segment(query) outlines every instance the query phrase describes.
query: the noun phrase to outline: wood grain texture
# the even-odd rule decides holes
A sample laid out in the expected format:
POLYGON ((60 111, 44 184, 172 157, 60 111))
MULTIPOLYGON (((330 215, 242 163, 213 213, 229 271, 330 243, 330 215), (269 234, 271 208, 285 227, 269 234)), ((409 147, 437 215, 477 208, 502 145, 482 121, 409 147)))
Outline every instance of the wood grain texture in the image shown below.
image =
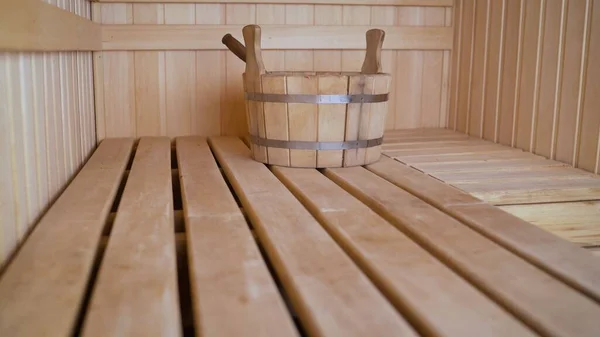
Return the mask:
MULTIPOLYGON (((410 6, 452 6, 452 0, 311 0, 309 1, 302 1, 302 3, 314 4, 337 5, 368 5, 372 6, 385 5, 410 6)), ((244 3, 248 3, 247 0, 171 0, 128 0, 128 2, 154 2, 167 3, 172 2, 183 3, 187 2, 202 3, 227 3, 231 4, 244 3)), ((298 0, 260 0, 252 2, 259 4, 295 4, 299 3, 298 0)), ((123 0, 95 0, 99 2, 119 2, 123 0)))
POLYGON ((558 236, 567 240, 583 246, 596 246, 600 245, 600 202, 596 201, 584 201, 580 202, 521 205, 512 205, 502 206, 501 209, 522 219, 553 233, 558 236))
MULTIPOLYGON (((191 96, 194 90, 195 112, 190 123, 185 116, 179 116, 179 102, 173 114, 169 113, 154 133, 165 136, 168 124, 183 128, 182 118, 190 125, 191 133, 197 135, 244 135, 246 131, 245 115, 238 113, 245 108, 241 80, 244 63, 228 51, 220 41, 224 34, 231 33, 240 41, 243 24, 257 23, 263 26, 263 38, 264 60, 267 70, 338 71, 342 70, 359 71, 365 51, 347 48, 365 49, 365 31, 375 27, 384 29, 386 33, 382 55, 383 71, 393 74, 386 127, 392 129, 405 126, 420 127, 424 124, 445 127, 448 105, 442 104, 446 90, 444 82, 448 77, 449 67, 444 67, 444 58, 452 47, 452 30, 446 18, 453 10, 449 7, 429 6, 424 1, 423 6, 383 5, 372 3, 362 5, 279 3, 196 3, 195 24, 176 24, 146 23, 136 20, 124 25, 114 25, 128 17, 132 4, 96 3, 95 13, 110 12, 106 19, 97 18, 103 25, 107 36, 116 32, 126 40, 107 42, 120 51, 129 53, 140 47, 135 53, 164 54, 195 49, 196 58, 180 62, 180 68, 195 69, 196 76, 187 75, 178 80, 171 77, 172 86, 166 83, 168 74, 160 66, 163 62, 143 64, 123 57, 121 66, 116 66, 114 59, 109 60, 111 69, 122 68, 117 77, 105 75, 102 62, 95 62, 95 83, 106 83, 112 78, 119 78, 120 92, 127 92, 128 88, 137 87, 132 103, 123 97, 116 99, 125 110, 135 109, 137 117, 142 114, 143 106, 152 105, 147 119, 136 117, 135 124, 113 106, 117 95, 110 87, 108 97, 103 90, 105 86, 96 85, 98 132, 101 138, 106 137, 106 129, 116 135, 147 135, 137 123, 155 126, 155 111, 162 109, 161 101, 170 95, 191 96), (414 56, 421 67, 405 67, 406 60, 397 56, 399 48, 414 56), (410 109, 395 102, 407 90, 411 91, 414 103, 410 109), (430 100, 426 90, 440 91, 440 99, 430 100), (427 114, 420 111, 421 101, 426 106, 427 114), (420 13, 417 21, 411 18, 412 12, 420 13), (406 78, 406 68, 416 75, 406 78), (397 79, 402 80, 404 90, 398 88, 397 79), (141 83, 147 83, 149 87, 146 93, 141 83), (119 11, 120 21, 113 20, 119 11), (139 83, 134 78, 147 80, 139 83), (137 48, 129 42, 140 44, 137 48), (414 49, 430 49, 426 52, 414 49)), ((166 3, 133 4, 158 8, 175 5, 186 7, 185 3, 174 4, 166 3)), ((174 14, 174 19, 188 20, 189 12, 174 14)), ((105 54, 112 55, 113 51, 98 52, 97 59, 105 54)), ((192 104, 184 100, 184 110, 192 104)), ((164 104, 166 111, 170 111, 169 104, 164 104)))
POLYGON ((173 203, 171 172, 171 147, 169 137, 143 137, 138 144, 132 167, 120 201, 116 217, 91 297, 89 306, 82 329, 82 336, 148 335, 159 331, 164 335, 181 336, 181 328, 175 250, 173 203), (127 316, 127 324, 123 324, 123 315, 127 316))
MULTIPOLYGON (((58 195, 81 166, 96 145, 96 131, 93 122, 95 109, 87 103, 93 102, 92 78, 83 75, 91 70, 91 52, 77 51, 78 52, 63 51, 59 52, 14 53, 10 52, 0 52, 0 93, 2 120, 2 142, 0 154, 5 160, 0 171, 4 174, 0 188, 0 216, 3 220, 0 224, 0 266, 4 265, 21 241, 31 230, 47 207, 58 195)), ((80 16, 89 20, 89 11, 84 11, 83 0, 62 1, 60 10, 71 16, 80 16)), ((28 6, 25 2, 16 6, 28 6)))
POLYGON ((274 334, 282 336, 298 336, 290 316, 249 229, 244 217, 226 184, 205 139, 196 137, 176 138, 178 167, 182 190, 191 279, 195 321, 201 323, 196 326, 196 332, 204 336, 228 336, 251 335, 260 336, 274 334))
MULTIPOLYGON (((480 7, 486 7, 486 2, 476 2, 473 22, 472 3, 461 1, 457 6, 459 20, 455 26, 455 68, 464 70, 464 66, 474 66, 473 78, 469 81, 468 72, 452 73, 456 92, 450 99, 452 119, 460 126, 469 121, 462 129, 472 135, 516 147, 591 171, 596 172, 598 154, 598 119, 586 111, 598 95, 598 89, 590 79, 594 77, 596 55, 598 48, 595 44, 597 8, 595 1, 504 0, 487 2, 491 6, 487 12, 480 7), (475 38, 474 55, 471 63, 468 45, 474 32, 475 38), (488 52, 481 52, 481 36, 486 29, 487 33, 486 43, 488 52), (483 110, 472 110, 481 103, 478 95, 483 92, 483 110), (470 94, 471 107, 466 104, 465 97, 470 94), (482 133, 478 127, 479 122, 482 127, 482 133), (579 155, 582 150, 586 156, 579 155)), ((454 128, 454 123, 448 123, 454 128)))
MULTIPOLYGON (((243 26, 237 25, 233 21, 225 25, 188 26, 175 24, 161 25, 102 25, 102 49, 108 51, 139 50, 185 50, 194 49, 217 50, 225 50, 227 47, 221 43, 221 37, 228 33, 232 34, 236 39, 241 40, 239 32, 243 26)), ((354 27, 349 27, 347 22, 344 27, 330 26, 316 26, 311 23, 301 23, 288 19, 285 25, 271 25, 263 27, 264 42, 262 47, 266 50, 288 49, 295 50, 318 49, 364 49, 366 45, 364 34, 368 28, 368 24, 358 24, 354 27), (308 25, 301 28, 297 25, 308 25)), ((419 49, 429 50, 452 49, 452 31, 450 27, 391 27, 386 30, 386 42, 382 47, 386 50, 419 49)))
POLYGON ((497 244, 434 207, 363 168, 346 168, 344 169, 326 169, 325 174, 370 207, 437 257, 444 260, 453 270, 469 280, 482 291, 502 305, 539 333, 568 336, 573 334, 594 336, 598 327, 597 317, 600 312, 596 302, 514 255, 497 244), (561 306, 555 306, 556 297, 550 299, 547 295, 548 291, 561 297, 561 306), (587 310, 598 311, 599 313, 591 313, 587 310))
POLYGON ((83 300, 99 240, 128 160, 133 143, 132 139, 112 139, 103 141, 90 159, 43 218, 0 278, 0 300, 3 304, 0 308, 0 334, 14 336, 29 336, 33 335, 60 336, 69 335, 76 324, 80 305, 83 300), (61 300, 56 302, 57 296, 61 300))
POLYGON ((0 50, 5 51, 92 51, 102 49, 101 36, 101 27, 84 16, 74 13, 76 9, 72 5, 77 0, 69 0, 64 3, 73 8, 72 12, 38 0, 11 0, 0 3, 0 50))
POLYGON ((373 334, 381 336, 415 335, 412 329, 397 313, 352 261, 294 196, 279 181, 265 166, 249 158, 250 151, 238 138, 211 138, 211 145, 233 188, 238 195, 274 268, 280 279, 303 326, 311 334, 342 334, 346 336, 361 336, 365 334, 373 334))
POLYGON ((531 335, 530 331, 470 285, 401 232, 396 230, 374 212, 317 171, 275 167, 273 171, 319 221, 336 241, 371 278, 398 309, 409 318, 421 333, 440 334, 450 336, 462 336, 466 334, 507 335, 531 335), (423 296, 424 293, 443 292, 444 296, 423 296))

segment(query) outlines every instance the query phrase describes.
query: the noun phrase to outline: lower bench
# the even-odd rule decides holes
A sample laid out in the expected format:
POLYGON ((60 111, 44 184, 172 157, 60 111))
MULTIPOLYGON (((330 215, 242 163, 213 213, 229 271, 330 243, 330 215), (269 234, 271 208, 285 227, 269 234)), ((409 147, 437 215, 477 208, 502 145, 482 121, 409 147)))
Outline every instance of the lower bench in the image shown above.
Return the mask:
POLYGON ((269 167, 250 159, 250 151, 239 138, 178 137, 173 148, 168 138, 141 138, 137 143, 130 139, 106 139, 37 226, 0 277, 0 336, 301 336, 596 336, 600 328, 600 263, 591 253, 398 161, 388 158, 366 167, 318 170, 269 167), (177 225, 181 211, 184 225, 177 225))

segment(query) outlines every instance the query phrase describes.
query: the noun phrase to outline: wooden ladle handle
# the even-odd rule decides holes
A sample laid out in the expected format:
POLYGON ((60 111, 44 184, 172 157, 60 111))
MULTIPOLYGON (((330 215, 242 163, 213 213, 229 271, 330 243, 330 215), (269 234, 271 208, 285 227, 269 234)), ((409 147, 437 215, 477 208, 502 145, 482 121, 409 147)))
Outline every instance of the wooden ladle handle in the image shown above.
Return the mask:
POLYGON ((362 68, 361 72, 364 74, 376 74, 382 72, 381 59, 381 52, 383 43, 385 36, 385 32, 380 29, 372 29, 366 32, 366 42, 367 46, 365 58, 362 68))
POLYGON ((244 45, 236 39, 230 34, 227 34, 223 36, 222 41, 223 44, 228 47, 228 49, 232 52, 239 58, 243 61, 246 62, 246 49, 244 45))

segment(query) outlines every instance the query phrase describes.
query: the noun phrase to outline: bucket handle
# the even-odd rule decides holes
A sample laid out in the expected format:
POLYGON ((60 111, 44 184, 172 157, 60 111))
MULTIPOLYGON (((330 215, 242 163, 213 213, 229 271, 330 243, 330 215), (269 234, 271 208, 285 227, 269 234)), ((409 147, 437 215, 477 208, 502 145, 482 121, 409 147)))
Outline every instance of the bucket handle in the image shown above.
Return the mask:
MULTIPOLYGON (((249 69, 253 72, 256 71, 255 75, 260 75, 266 72, 262 59, 261 40, 261 33, 260 26, 256 25, 248 25, 243 28, 244 41, 248 47, 248 49, 230 34, 226 34, 222 39, 222 43, 239 58, 246 63, 246 73, 249 69), (250 55, 246 51, 248 50, 250 55)), ((366 32, 366 52, 364 61, 362 66, 361 73, 366 74, 376 74, 382 72, 381 59, 381 52, 383 43, 385 36, 385 32, 380 29, 371 29, 366 32)))
POLYGON ((385 32, 380 29, 372 29, 367 31, 366 36, 366 45, 367 43, 365 58, 362 66, 361 73, 366 74, 376 74, 382 72, 381 59, 381 52, 383 43, 385 36, 385 32))

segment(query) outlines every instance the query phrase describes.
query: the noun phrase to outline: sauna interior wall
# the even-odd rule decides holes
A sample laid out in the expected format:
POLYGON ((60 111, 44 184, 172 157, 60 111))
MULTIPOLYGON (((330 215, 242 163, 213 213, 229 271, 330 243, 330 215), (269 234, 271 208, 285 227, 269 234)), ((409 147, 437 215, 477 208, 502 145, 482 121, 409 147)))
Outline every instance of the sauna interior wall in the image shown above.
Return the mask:
MULTIPOLYGON (((241 75, 245 64, 227 50, 139 51, 106 51, 95 53, 97 128, 99 138, 125 136, 164 135, 173 136, 192 134, 207 135, 243 135, 246 129, 241 75)), ((391 26, 451 26, 453 7, 379 6, 347 5, 248 4, 215 3, 211 4, 139 3, 93 3, 93 20, 109 25, 114 24, 140 25, 151 24, 179 24, 200 25, 245 24, 336 25, 349 26, 353 25, 386 27, 391 26)), ((384 71, 395 74, 386 128, 390 129, 446 126, 447 111, 450 50, 385 50, 382 55, 384 71)), ((269 70, 359 71, 364 57, 364 52, 355 50, 264 50, 265 67, 269 70)))
POLYGON ((454 47, 456 54, 452 66, 451 95, 449 127, 479 137, 516 147, 567 163, 592 172, 599 173, 600 155, 600 0, 455 0, 456 16, 454 47))
MULTIPOLYGON (((93 97, 92 64, 92 52, 0 52, 0 263, 1 267, 45 209, 60 192, 84 162, 96 144, 93 97)), ((47 2, 90 19, 90 3, 86 0, 70 0, 60 1, 52 0, 47 2)))

